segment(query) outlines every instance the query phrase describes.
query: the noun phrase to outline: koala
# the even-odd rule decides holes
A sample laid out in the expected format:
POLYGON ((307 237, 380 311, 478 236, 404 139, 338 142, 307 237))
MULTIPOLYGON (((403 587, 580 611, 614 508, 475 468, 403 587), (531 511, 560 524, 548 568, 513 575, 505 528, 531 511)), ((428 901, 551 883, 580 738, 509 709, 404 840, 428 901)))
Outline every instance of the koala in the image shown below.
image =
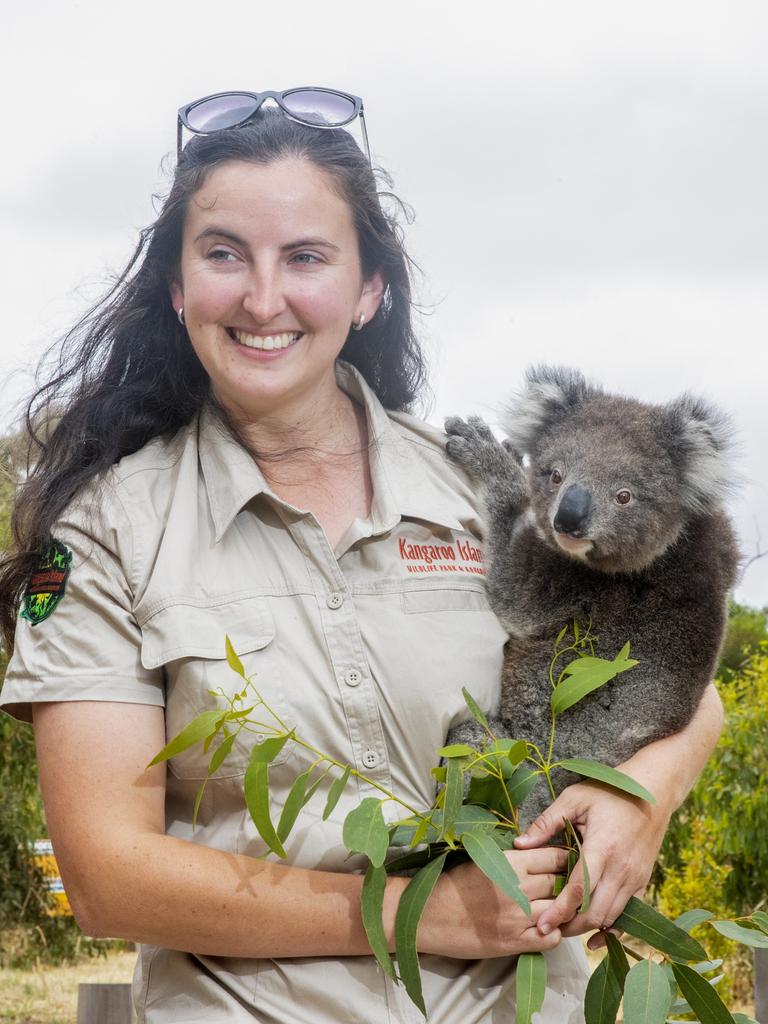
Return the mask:
MULTIPOLYGON (((602 657, 613 657, 629 639, 636 665, 558 716, 554 757, 583 756, 616 766, 649 742, 680 731, 691 719, 715 669, 726 622, 726 597, 736 580, 739 556, 733 532, 721 505, 734 477, 730 466, 731 430, 725 417, 703 401, 687 394, 664 406, 606 393, 573 370, 544 367, 528 370, 525 389, 511 405, 505 424, 508 439, 500 444, 480 418, 446 420, 447 454, 468 472, 486 510, 487 590, 490 604, 510 636, 505 648, 499 712, 491 724, 497 735, 528 740, 547 750, 551 726, 549 669, 557 633, 575 620, 583 627, 590 623, 602 657)), ((520 818, 524 827, 552 801, 542 781, 523 805, 520 818)), ((453 729, 448 741, 482 744, 482 729, 472 720, 453 729)), ((558 792, 580 777, 559 770, 553 777, 558 792)))

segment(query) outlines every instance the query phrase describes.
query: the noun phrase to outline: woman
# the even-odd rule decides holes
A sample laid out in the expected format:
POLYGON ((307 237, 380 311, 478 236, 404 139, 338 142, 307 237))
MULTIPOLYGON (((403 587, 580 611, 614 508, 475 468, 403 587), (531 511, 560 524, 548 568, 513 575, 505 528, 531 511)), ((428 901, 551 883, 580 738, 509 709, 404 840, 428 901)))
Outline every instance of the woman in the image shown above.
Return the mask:
MULTIPOLYGON (((383 215, 369 163, 350 136, 289 107, 290 94, 274 95, 282 109, 252 109, 235 128, 211 123, 183 149, 169 198, 114 292, 69 337, 69 361, 41 398, 58 412, 17 505, 17 554, 5 563, 1 595, 9 641, 16 595, 24 595, 1 701, 12 714, 34 721, 47 819, 70 900, 85 932, 143 942, 135 983, 138 1020, 149 1023, 254 1019, 267 1022, 414 1021, 422 1017, 371 959, 359 915, 360 874, 340 842, 344 815, 371 789, 350 786, 325 823, 321 796, 306 807, 289 841, 287 863, 257 859, 265 850, 243 807, 242 780, 249 747, 241 740, 207 788, 193 834, 191 808, 208 760, 197 747, 145 772, 147 761, 196 713, 217 704, 210 690, 236 688, 222 656, 226 632, 266 701, 320 749, 358 767, 414 805, 430 804, 435 751, 463 709, 462 684, 489 708, 497 698, 503 634, 487 606, 478 569, 480 526, 471 489, 443 456, 440 434, 406 414, 424 379, 423 362, 411 328, 407 260, 397 228, 383 215), (471 547, 471 572, 461 562, 471 547)), ((508 855, 534 908, 530 922, 470 864, 441 877, 422 920, 419 939, 429 1020, 449 1024, 513 1019, 513 953, 549 950, 549 987, 541 1018, 550 1024, 580 1020, 585 970, 579 946, 560 937, 612 923, 630 894, 645 884, 670 814, 694 779, 719 731, 719 706, 710 693, 688 731, 644 749, 625 768, 660 797, 654 809, 587 783, 569 788, 508 855), (541 845, 566 813, 581 825, 594 891, 591 912, 580 917, 578 876, 555 901, 549 897, 564 855, 541 845)), ((287 745, 270 770, 276 806, 308 762, 287 745)), ((407 880, 392 877, 385 897, 385 923, 391 940, 395 906, 407 880)))

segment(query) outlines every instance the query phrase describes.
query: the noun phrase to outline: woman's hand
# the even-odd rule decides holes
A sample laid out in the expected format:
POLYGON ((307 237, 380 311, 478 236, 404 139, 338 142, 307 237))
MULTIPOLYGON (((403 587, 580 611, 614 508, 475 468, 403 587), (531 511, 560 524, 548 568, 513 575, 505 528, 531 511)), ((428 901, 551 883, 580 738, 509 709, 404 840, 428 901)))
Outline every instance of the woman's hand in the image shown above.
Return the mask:
POLYGON ((421 952, 469 959, 505 956, 554 948, 560 942, 560 932, 556 927, 544 935, 535 926, 542 913, 552 906, 552 893, 556 875, 564 873, 567 862, 567 852, 553 846, 541 850, 509 851, 505 854, 518 876, 520 887, 530 900, 532 915, 529 919, 513 900, 504 895, 472 862, 464 863, 441 875, 430 898, 419 926, 418 947, 421 952))
POLYGON ((565 937, 610 926, 622 912, 631 896, 642 894, 648 882, 670 818, 671 808, 663 804, 651 805, 634 797, 626 796, 595 783, 585 782, 569 786, 515 843, 520 847, 528 849, 541 844, 562 832, 564 817, 572 822, 582 837, 582 854, 587 864, 592 894, 588 910, 582 914, 577 913, 584 896, 583 873, 581 859, 577 864, 568 883, 556 899, 544 908, 538 920, 538 929, 543 933, 559 927, 565 937))

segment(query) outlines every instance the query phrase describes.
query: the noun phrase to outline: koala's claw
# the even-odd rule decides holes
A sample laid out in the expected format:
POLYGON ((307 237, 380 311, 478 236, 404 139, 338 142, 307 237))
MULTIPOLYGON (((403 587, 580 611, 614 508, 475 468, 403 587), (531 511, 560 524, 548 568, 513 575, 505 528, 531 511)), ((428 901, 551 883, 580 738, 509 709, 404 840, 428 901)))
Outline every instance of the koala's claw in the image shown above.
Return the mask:
POLYGON ((510 456, 501 444, 494 436, 487 424, 479 417, 473 416, 466 420, 456 417, 448 417, 445 422, 445 429, 448 436, 446 443, 447 454, 477 480, 488 479, 499 475, 504 476, 509 470, 510 456))

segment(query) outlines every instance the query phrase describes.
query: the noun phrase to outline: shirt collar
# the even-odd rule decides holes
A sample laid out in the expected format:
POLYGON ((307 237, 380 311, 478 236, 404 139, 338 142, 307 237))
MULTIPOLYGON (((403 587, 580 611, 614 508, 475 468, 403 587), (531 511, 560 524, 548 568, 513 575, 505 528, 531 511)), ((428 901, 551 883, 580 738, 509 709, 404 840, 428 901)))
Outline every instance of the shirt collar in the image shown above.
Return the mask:
MULTIPOLYGON (((431 444, 423 442, 432 457, 426 464, 389 415, 357 369, 341 360, 336 363, 337 383, 342 390, 362 405, 366 412, 370 447, 369 456, 373 493, 371 516, 372 531, 377 534, 391 529, 404 517, 420 519, 455 529, 466 529, 461 520, 473 511, 470 504, 456 494, 457 480, 446 479, 445 466, 431 444)), ((235 439, 211 406, 204 406, 199 417, 198 447, 200 462, 218 542, 241 510, 257 495, 266 494, 277 500, 251 454, 235 439)), ((435 434, 434 428, 425 428, 435 434)))

